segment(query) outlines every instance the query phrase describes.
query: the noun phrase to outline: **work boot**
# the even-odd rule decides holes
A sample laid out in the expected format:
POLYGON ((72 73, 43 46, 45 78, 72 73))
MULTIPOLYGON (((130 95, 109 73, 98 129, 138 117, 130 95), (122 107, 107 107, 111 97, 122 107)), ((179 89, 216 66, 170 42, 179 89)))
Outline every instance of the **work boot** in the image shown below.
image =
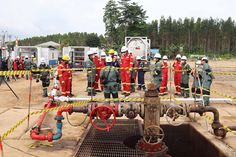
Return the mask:
POLYGON ((120 93, 123 95, 124 95, 127 93, 125 92, 120 93))
POLYGON ((48 97, 47 88, 44 88, 43 91, 43 97, 48 97))
POLYGON ((131 94, 129 93, 127 93, 126 92, 125 97, 127 97, 131 94))
POLYGON ((95 96, 97 94, 90 92, 88 92, 88 96, 95 96))

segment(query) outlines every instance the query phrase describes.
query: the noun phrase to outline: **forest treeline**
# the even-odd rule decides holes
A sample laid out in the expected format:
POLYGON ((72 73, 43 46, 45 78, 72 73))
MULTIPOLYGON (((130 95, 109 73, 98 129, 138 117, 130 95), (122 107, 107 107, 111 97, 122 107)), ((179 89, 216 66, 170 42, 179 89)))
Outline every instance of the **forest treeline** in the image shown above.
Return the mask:
POLYGON ((103 23, 104 22, 106 31, 104 35, 99 35, 95 33, 77 32, 72 32, 64 34, 57 34, 37 37, 27 38, 20 41, 20 45, 34 45, 49 41, 54 41, 59 43, 63 46, 86 46, 110 48, 118 49, 123 45, 125 36, 147 36, 151 41, 151 48, 159 48, 163 54, 173 55, 183 50, 182 53, 191 54, 205 54, 210 56, 235 55, 236 51, 236 25, 234 20, 230 16, 227 20, 208 18, 209 19, 195 18, 174 19, 171 17, 162 17, 151 22, 146 22, 148 17, 146 12, 141 5, 135 2, 131 2, 131 0, 109 0, 104 9, 103 23))

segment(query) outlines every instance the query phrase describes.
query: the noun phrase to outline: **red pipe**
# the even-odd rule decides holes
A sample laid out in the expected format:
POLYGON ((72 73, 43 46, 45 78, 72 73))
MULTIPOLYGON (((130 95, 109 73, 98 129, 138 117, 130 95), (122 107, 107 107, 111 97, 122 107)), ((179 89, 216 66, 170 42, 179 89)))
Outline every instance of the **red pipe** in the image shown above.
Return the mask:
MULTIPOLYGON (((53 139, 53 134, 50 130, 47 135, 43 134, 40 134, 40 130, 39 129, 42 124, 43 121, 47 113, 48 112, 44 112, 40 117, 37 123, 36 127, 33 128, 30 133, 31 138, 35 140, 48 140, 50 143, 53 139)), ((73 108, 73 106, 68 106, 70 107, 63 108, 58 110, 57 113, 56 117, 63 118, 62 113, 65 112, 70 112, 73 108)), ((56 105, 52 104, 50 101, 46 104, 46 108, 45 106, 46 110, 47 108, 51 108, 51 107, 56 105)), ((60 119, 59 121, 61 121, 60 119)))
MULTIPOLYGON (((43 120, 44 120, 47 113, 48 112, 42 112, 44 113, 40 116, 38 121, 37 122, 36 127, 40 127, 42 124, 43 120)), ((47 109, 51 107, 52 103, 50 101, 46 104, 45 105, 45 109, 47 109)))
POLYGON ((73 107, 74 106, 70 106, 65 108, 60 109, 57 111, 57 115, 55 115, 59 117, 62 116, 63 111, 64 112, 68 112, 72 111, 73 107))

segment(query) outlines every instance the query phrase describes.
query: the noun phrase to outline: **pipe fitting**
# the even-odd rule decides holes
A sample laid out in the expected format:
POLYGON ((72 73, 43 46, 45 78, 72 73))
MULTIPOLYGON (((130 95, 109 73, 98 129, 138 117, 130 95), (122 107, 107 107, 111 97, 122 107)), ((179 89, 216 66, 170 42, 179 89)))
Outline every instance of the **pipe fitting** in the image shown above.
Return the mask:
POLYGON ((48 142, 52 142, 53 140, 53 134, 50 130, 47 135, 48 141, 48 142))
POLYGON ((57 117, 56 115, 54 119, 58 121, 64 120, 64 117, 62 115, 60 116, 57 115, 57 117))

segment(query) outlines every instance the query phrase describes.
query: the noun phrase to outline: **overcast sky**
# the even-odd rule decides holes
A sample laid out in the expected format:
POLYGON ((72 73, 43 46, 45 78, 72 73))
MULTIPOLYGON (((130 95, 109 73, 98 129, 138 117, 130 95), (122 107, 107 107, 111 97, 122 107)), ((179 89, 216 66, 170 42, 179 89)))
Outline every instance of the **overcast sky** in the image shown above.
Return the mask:
MULTIPOLYGON (((103 19, 104 8, 108 0, 0 0, 0 34, 4 31, 8 31, 8 33, 12 35, 12 39, 16 36, 22 38, 41 35, 72 32, 95 32, 102 35, 105 31, 103 19)), ((148 17, 149 15, 148 21, 158 19, 162 16, 166 17, 171 16, 174 18, 195 17, 208 18, 210 17, 227 19, 230 15, 235 21, 236 15, 235 7, 236 5, 236 0, 132 0, 140 3, 147 12, 148 17)))

